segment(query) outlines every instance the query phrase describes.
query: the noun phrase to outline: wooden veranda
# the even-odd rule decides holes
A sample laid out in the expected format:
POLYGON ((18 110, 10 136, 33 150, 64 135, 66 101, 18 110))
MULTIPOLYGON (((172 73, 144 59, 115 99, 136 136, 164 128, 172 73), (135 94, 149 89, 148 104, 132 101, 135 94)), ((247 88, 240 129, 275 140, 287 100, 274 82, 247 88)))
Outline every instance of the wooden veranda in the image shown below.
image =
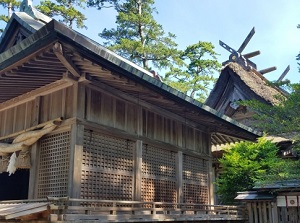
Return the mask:
POLYGON ((123 201, 107 200, 73 199, 67 198, 53 198, 30 200, 6 201, 0 202, 0 219, 20 221, 33 221, 37 218, 39 222, 79 222, 88 221, 107 222, 111 221, 116 222, 141 222, 174 221, 178 222, 185 221, 222 221, 220 220, 239 222, 246 220, 246 214, 244 206, 213 205, 199 204, 176 203, 156 202, 123 201))

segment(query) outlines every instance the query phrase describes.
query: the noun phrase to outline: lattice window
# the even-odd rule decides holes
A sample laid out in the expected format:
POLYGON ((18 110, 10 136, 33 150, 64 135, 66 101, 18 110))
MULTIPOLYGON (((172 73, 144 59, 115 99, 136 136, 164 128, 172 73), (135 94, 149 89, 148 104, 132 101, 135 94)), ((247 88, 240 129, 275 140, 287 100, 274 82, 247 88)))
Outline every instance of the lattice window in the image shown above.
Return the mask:
POLYGON ((93 199, 116 200, 132 200, 132 192, 133 188, 132 187, 133 183, 132 180, 132 176, 128 176, 119 174, 111 173, 98 172, 94 171, 82 170, 81 191, 81 198, 88 199, 93 199))
POLYGON ((184 155, 183 158, 183 192, 184 202, 187 203, 204 203, 204 204, 208 203, 208 163, 207 161, 200 158, 192 157, 193 156, 184 155))
POLYGON ((84 142, 82 166, 81 194, 81 198, 88 199, 97 199, 120 200, 132 200, 133 188, 133 142, 128 140, 109 136, 93 132, 94 131, 85 131, 84 136, 84 142))
POLYGON ((54 134, 42 138, 40 146, 40 158, 38 178, 38 198, 44 198, 47 196, 51 196, 62 197, 68 195, 68 177, 69 173, 70 143, 70 132, 64 132, 60 133, 54 134))
POLYGON ((176 177, 175 164, 175 153, 171 151, 165 150, 151 146, 147 145, 143 145, 143 153, 142 157, 143 161, 142 166, 142 174, 147 175, 159 176, 164 177, 174 178, 176 177))
POLYGON ((141 195, 143 201, 147 201, 168 202, 176 202, 176 176, 175 157, 175 153, 171 151, 166 150, 147 145, 143 145, 142 161, 142 170, 141 195))
POLYGON ((142 201, 149 202, 168 202, 175 203, 177 198, 176 191, 176 182, 174 181, 163 180, 146 178, 142 178, 142 201))

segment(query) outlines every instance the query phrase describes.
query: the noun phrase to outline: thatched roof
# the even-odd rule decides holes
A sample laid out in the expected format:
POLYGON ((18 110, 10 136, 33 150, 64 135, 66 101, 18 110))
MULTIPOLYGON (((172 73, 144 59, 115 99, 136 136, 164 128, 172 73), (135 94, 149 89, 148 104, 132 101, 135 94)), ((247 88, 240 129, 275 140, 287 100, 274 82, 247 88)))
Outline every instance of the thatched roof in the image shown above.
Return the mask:
POLYGON ((239 100, 246 100, 255 99, 264 103, 271 104, 278 102, 275 95, 283 95, 283 92, 279 88, 270 85, 268 80, 256 70, 252 69, 248 71, 238 64, 233 62, 231 62, 225 66, 222 70, 219 78, 205 103, 207 105, 223 113, 228 105, 228 103, 233 102, 239 100))
POLYGON ((251 71, 247 71, 238 64, 236 63, 229 63, 227 66, 236 74, 240 77, 243 82, 254 92, 262 98, 267 102, 271 102, 269 103, 274 104, 278 101, 275 96, 278 95, 282 95, 282 91, 278 88, 274 86, 270 86, 269 81, 262 75, 257 71, 254 69, 249 70, 251 71))

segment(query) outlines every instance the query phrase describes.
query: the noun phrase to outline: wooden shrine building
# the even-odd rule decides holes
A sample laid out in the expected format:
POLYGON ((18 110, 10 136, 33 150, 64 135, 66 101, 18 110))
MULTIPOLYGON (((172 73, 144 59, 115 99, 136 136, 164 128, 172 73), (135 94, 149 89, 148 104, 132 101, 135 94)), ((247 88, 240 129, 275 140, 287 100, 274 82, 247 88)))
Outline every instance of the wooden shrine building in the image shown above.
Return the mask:
POLYGON ((0 44, 0 153, 1 157, 0 212, 0 221, 9 220, 69 221, 80 222, 88 220, 99 221, 137 222, 142 221, 181 221, 224 220, 241 221, 243 216, 237 207, 225 206, 213 206, 212 168, 211 145, 227 143, 243 140, 256 140, 258 133, 228 117, 223 115, 159 81, 149 72, 108 50, 92 40, 70 29, 62 24, 39 13, 31 6, 23 5, 20 12, 13 14, 2 36, 0 44))

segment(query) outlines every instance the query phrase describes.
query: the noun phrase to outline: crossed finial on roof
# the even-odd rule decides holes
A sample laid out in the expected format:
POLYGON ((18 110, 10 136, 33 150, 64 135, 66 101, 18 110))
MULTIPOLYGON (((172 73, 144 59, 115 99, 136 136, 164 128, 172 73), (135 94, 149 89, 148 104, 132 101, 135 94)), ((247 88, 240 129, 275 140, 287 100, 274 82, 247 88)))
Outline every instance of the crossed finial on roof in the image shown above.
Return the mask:
MULTIPOLYGON (((228 60, 222 63, 223 66, 229 63, 230 62, 235 62, 242 66, 245 70, 257 69, 257 65, 253 62, 249 60, 251 58, 256 56, 260 54, 260 50, 245 54, 242 55, 242 52, 246 47, 255 33, 255 28, 253 27, 252 29, 245 39, 241 45, 238 50, 235 50, 220 40, 219 41, 220 46, 221 46, 231 53, 228 60)), ((259 73, 263 75, 269 72, 273 71, 277 69, 274 65, 273 67, 268 68, 258 71, 259 73)), ((290 66, 288 66, 278 79, 277 82, 282 81, 290 69, 290 66)))

